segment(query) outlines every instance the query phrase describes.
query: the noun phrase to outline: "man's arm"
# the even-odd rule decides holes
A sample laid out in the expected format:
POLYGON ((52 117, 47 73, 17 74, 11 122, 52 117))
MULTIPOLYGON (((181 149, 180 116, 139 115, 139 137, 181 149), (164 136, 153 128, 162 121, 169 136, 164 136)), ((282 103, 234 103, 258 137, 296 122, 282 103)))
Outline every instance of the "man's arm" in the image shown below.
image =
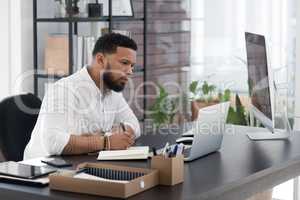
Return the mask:
POLYGON ((85 154, 87 153, 99 151, 108 148, 106 144, 107 142, 107 138, 103 137, 105 136, 95 135, 85 135, 79 136, 75 135, 71 135, 69 140, 62 153, 64 155, 76 155, 85 154))
POLYGON ((39 115, 40 119, 38 123, 39 131, 39 137, 41 137, 41 141, 45 149, 49 155, 75 155, 98 151, 105 149, 124 149, 132 144, 133 140, 128 136, 124 134, 118 134, 109 136, 108 147, 105 147, 104 137, 99 134, 88 134, 79 136, 73 132, 73 128, 76 122, 76 116, 78 116, 74 92, 66 86, 62 85, 53 85, 46 94, 44 98, 42 107, 39 115))
POLYGON ((45 149, 49 155, 60 155, 63 151, 64 148, 70 139, 70 128, 69 123, 74 124, 74 115, 75 117, 74 109, 75 99, 74 95, 67 85, 59 84, 54 84, 49 87, 47 92, 44 97, 40 113, 39 114, 40 121, 39 122, 39 137, 41 137, 41 140, 45 149))
POLYGON ((56 85, 54 84, 48 91, 44 98, 43 103, 42 109, 40 113, 41 117, 40 124, 40 136, 46 150, 50 155, 74 155, 83 154, 96 151, 101 150, 105 148, 104 143, 104 137, 99 134, 97 135, 87 134, 78 136, 77 133, 72 135, 72 132, 74 132, 73 126, 76 126, 76 116, 78 115, 77 111, 78 111, 76 104, 76 97, 74 92, 71 88, 66 85, 56 85))
POLYGON ((140 126, 138 121, 135 115, 127 103, 123 96, 124 95, 120 95, 120 100, 114 123, 117 124, 123 123, 124 124, 126 128, 126 132, 129 134, 134 135, 135 138, 138 138, 140 135, 140 126))
POLYGON ((126 134, 120 134, 116 133, 114 134, 106 137, 98 135, 85 135, 79 136, 71 135, 71 136, 68 143, 65 147, 62 153, 64 155, 76 155, 85 154, 87 153, 99 151, 104 149, 107 150, 116 150, 125 149, 132 145, 134 142, 134 140, 130 135, 126 134))

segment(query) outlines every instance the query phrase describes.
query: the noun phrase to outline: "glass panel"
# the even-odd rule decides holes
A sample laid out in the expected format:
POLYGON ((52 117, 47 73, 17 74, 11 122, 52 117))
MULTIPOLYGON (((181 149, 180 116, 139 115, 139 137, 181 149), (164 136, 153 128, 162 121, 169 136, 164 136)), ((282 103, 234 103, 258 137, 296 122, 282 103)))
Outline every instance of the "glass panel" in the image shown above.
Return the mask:
POLYGON ((210 83, 215 85, 222 90, 228 88, 233 92, 247 97, 248 92, 246 55, 244 33, 246 31, 261 34, 265 36, 266 40, 268 59, 268 63, 271 68, 275 83, 279 86, 285 85, 287 99, 289 107, 288 109, 289 115, 293 115, 295 71, 296 12, 295 0, 274 1, 270 0, 263 1, 257 0, 252 1, 242 0, 225 0, 221 1, 213 0, 192 0, 191 3, 191 68, 191 80, 206 80, 210 83))
POLYGON ((67 32, 68 34, 68 28, 67 24, 63 23, 41 23, 39 24, 38 25, 38 34, 37 40, 38 48, 38 67, 40 70, 44 70, 45 62, 45 58, 47 43, 47 37, 50 36, 59 36, 59 35, 65 38, 67 43, 68 41, 68 37, 67 32))
MULTIPOLYGON (((191 25, 190 21, 191 13, 190 0, 178 0, 174 1, 148 1, 148 30, 147 37, 148 35, 147 46, 147 95, 147 111, 152 106, 158 94, 158 84, 164 87, 173 99, 179 98, 179 103, 176 110, 174 111, 176 114, 175 118, 179 118, 182 115, 186 115, 188 105, 182 103, 184 95, 187 92, 188 74, 190 64, 191 30, 191 25)), ((179 120, 174 119, 173 123, 179 120)))

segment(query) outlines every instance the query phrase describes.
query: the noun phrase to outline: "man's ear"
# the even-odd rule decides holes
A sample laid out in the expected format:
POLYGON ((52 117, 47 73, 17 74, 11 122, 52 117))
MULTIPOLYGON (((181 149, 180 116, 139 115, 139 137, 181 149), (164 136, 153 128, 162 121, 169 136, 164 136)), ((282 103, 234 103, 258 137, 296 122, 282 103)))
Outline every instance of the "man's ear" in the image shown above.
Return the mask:
POLYGON ((95 55, 95 59, 97 63, 98 64, 104 67, 105 65, 106 67, 106 63, 107 61, 103 53, 98 53, 95 55))

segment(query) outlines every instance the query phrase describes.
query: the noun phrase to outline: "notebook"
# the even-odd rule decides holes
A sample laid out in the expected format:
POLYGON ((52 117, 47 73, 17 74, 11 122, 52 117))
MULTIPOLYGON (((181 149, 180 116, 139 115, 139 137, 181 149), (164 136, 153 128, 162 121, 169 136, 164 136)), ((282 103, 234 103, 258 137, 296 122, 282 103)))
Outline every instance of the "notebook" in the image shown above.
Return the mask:
POLYGON ((144 159, 148 159, 149 151, 149 147, 147 146, 134 146, 136 147, 131 147, 126 150, 121 150, 103 151, 99 152, 99 154, 97 160, 135 160, 144 159))

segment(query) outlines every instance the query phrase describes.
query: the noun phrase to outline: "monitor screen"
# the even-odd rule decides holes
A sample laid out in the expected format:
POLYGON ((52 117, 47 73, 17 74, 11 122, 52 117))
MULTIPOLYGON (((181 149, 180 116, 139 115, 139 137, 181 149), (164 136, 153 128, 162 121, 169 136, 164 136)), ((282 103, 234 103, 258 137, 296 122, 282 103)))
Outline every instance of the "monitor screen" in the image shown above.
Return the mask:
POLYGON ((267 59, 265 39, 264 36, 256 34, 250 33, 245 33, 246 45, 247 58, 248 72, 248 82, 252 105, 254 106, 267 117, 272 120, 272 112, 270 94, 269 82, 268 71, 267 59))

